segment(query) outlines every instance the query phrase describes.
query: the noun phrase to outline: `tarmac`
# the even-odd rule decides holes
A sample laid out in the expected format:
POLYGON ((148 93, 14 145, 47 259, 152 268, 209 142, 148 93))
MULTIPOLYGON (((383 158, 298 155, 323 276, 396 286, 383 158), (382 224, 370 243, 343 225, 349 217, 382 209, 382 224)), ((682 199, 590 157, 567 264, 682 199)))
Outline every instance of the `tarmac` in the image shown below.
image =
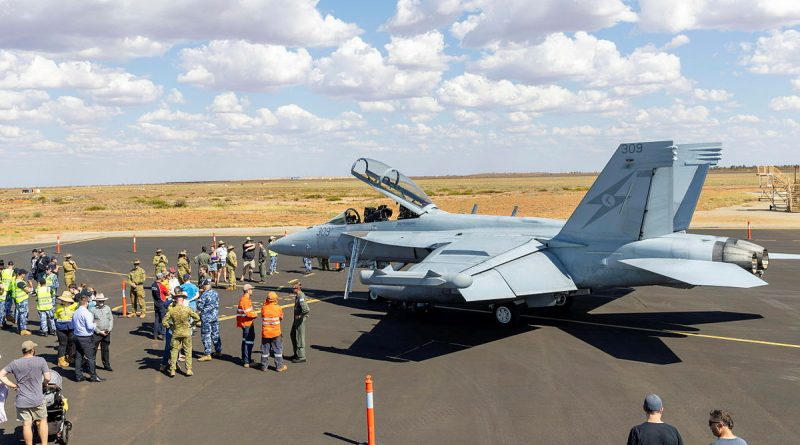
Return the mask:
MULTIPOLYGON (((348 301, 341 297, 346 273, 318 271, 304 276, 301 258, 280 257, 278 275, 267 277, 267 285, 259 285, 253 301, 263 301, 266 290, 278 290, 286 312, 283 327, 288 351, 292 309, 288 283, 299 278, 312 302, 307 334, 308 363, 290 365, 286 373, 243 368, 239 361, 241 336, 233 318, 240 293, 220 290, 223 358, 194 365, 195 376, 169 378, 158 370, 163 342, 151 339, 153 318, 116 318, 111 341, 112 372, 97 371, 106 383, 74 383, 74 371, 56 368, 55 337, 38 337, 38 315, 33 311, 28 325, 43 357, 64 376, 74 444, 188 444, 245 443, 356 444, 366 440, 364 377, 373 376, 377 439, 380 444, 510 444, 625 443, 630 426, 643 421, 642 400, 650 391, 662 396, 665 407, 664 420, 679 428, 685 443, 709 443, 713 439, 707 427, 707 413, 715 407, 733 411, 737 434, 754 444, 795 443, 800 430, 800 306, 800 262, 772 261, 765 277, 770 286, 746 290, 707 288, 684 290, 655 287, 622 290, 580 298, 567 316, 539 309, 524 316, 521 325, 508 331, 495 326, 488 311, 440 308, 430 313, 412 313, 365 301, 365 288, 358 284, 348 301)), ((90 283, 110 297, 112 306, 120 306, 122 276, 138 256, 150 276, 152 253, 160 246, 174 265, 178 250, 188 249, 192 257, 210 237, 140 238, 136 255, 126 238, 96 239, 62 245, 62 254, 70 251, 80 267, 77 281, 90 283)), ((800 230, 757 231, 753 240, 773 252, 800 253, 800 230)), ((11 420, 2 425, 1 443, 21 444, 21 426, 15 419, 13 396, 4 405, 11 420)), ((7 330, 0 332, 1 365, 18 356, 22 338, 7 330)), ((32 246, 0 247, 0 258, 26 265, 32 246)), ((706 231, 702 233, 744 237, 743 231, 706 231)), ((199 333, 194 338, 195 358, 202 349, 199 333)), ((225 237, 226 242, 241 245, 243 237, 225 237)))

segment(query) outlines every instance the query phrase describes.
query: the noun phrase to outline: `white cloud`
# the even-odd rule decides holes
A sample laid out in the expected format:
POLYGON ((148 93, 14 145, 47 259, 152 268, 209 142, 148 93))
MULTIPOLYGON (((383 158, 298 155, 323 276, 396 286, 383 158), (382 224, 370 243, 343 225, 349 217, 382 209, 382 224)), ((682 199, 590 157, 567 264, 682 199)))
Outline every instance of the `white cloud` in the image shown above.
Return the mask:
POLYGON ((187 103, 182 92, 174 88, 172 88, 169 93, 164 99, 169 103, 178 104, 182 104, 187 103))
POLYGON ((312 113, 294 104, 290 104, 276 109, 275 114, 278 121, 277 126, 283 129, 295 131, 315 131, 322 132, 348 130, 364 127, 365 123, 362 116, 356 113, 350 112, 346 112, 341 114, 338 119, 328 119, 319 117, 312 113))
POLYGON ((737 114, 728 119, 728 123, 760 123, 761 119, 754 115, 744 114, 737 114))
POLYGON ((247 98, 240 99, 234 92, 227 92, 222 94, 221 94, 214 97, 212 104, 207 107, 208 111, 215 113, 241 113, 250 104, 247 98))
POLYGON ((390 42, 385 47, 388 53, 388 63, 402 68, 410 68, 445 71, 448 62, 451 58, 444 54, 444 37, 439 31, 435 31, 406 38, 393 36, 390 42))
POLYGON ((405 103, 403 108, 411 111, 422 112, 436 113, 442 111, 444 108, 438 102, 435 98, 431 97, 420 97, 416 98, 405 99, 405 103))
POLYGON ((774 111, 793 111, 800 110, 800 96, 793 95, 795 96, 785 96, 777 97, 772 99, 769 104, 769 108, 774 111))
POLYGON ((378 50, 356 37, 346 42, 329 56, 319 59, 311 75, 313 89, 326 95, 350 97, 363 101, 372 101, 424 95, 438 84, 441 78, 441 71, 415 70, 406 70, 387 64, 384 58, 378 50))
POLYGON ((432 128, 422 123, 416 123, 415 125, 399 124, 394 125, 392 128, 399 133, 404 135, 411 136, 424 136, 428 135, 433 131, 432 128))
POLYGON ((665 32, 674 33, 694 29, 711 29, 752 31, 773 29, 800 24, 800 3, 792 0, 640 0, 640 19, 639 28, 646 32, 665 32))
POLYGON ((677 104, 667 108, 652 108, 639 110, 636 115, 634 120, 638 125, 647 126, 675 125, 682 126, 716 125, 718 123, 715 119, 711 118, 709 109, 700 105, 691 107, 681 104, 677 104))
POLYGON ((251 42, 293 46, 333 46, 358 34, 362 31, 354 24, 345 22, 330 15, 322 16, 316 8, 318 0, 264 0, 204 2, 201 7, 195 2, 182 0, 167 2, 155 0, 96 2, 66 2, 57 0, 3 2, 0 8, 0 47, 37 50, 54 53, 82 54, 87 57, 138 57, 162 54, 174 43, 189 40, 214 40, 243 39, 251 42))
POLYGON ((169 141, 195 141, 199 135, 198 132, 191 130, 184 130, 172 128, 164 125, 148 122, 142 122, 137 124, 138 129, 147 136, 153 139, 169 141))
POLYGON ((483 120, 480 114, 462 109, 458 109, 453 112, 454 119, 459 122, 472 125, 479 125, 483 123, 483 120))
POLYGON ((462 40, 463 46, 478 47, 500 42, 530 42, 552 33, 582 31, 592 31, 611 27, 621 22, 632 22, 636 20, 636 15, 622 0, 542 0, 533 4, 525 0, 508 0, 500 2, 480 2, 481 10, 469 16, 461 22, 454 24, 451 28, 451 33, 462 40))
POLYGON ((800 90, 800 77, 791 80, 791 84, 793 89, 796 90, 800 90))
POLYGON ((62 96, 53 101, 47 102, 40 107, 37 111, 48 117, 56 120, 62 125, 82 125, 96 123, 109 119, 122 113, 118 108, 107 107, 98 105, 88 105, 80 98, 68 96, 62 96))
POLYGON ((374 101, 370 102, 358 102, 359 107, 362 111, 367 112, 393 112, 395 109, 394 105, 390 102, 384 101, 374 101))
POLYGON ((141 78, 119 69, 115 69, 85 61, 72 61, 58 62, 38 55, 0 50, 0 88, 19 89, 39 89, 72 88, 85 91, 98 102, 117 105, 132 105, 152 102, 161 95, 161 88, 149 80, 141 78))
POLYGON ((690 43, 690 38, 683 34, 681 34, 674 37, 671 41, 664 45, 663 49, 667 50, 676 48, 690 43))
POLYGON ((443 82, 437 93, 441 102, 461 107, 480 108, 495 108, 510 107, 525 111, 588 111, 609 110, 626 106, 625 101, 618 99, 611 99, 606 93, 590 90, 574 93, 562 87, 554 85, 540 86, 532 86, 515 84, 507 80, 494 81, 482 76, 468 73, 443 82))
POLYGON ((602 40, 583 32, 578 32, 573 39, 561 33, 549 35, 542 43, 534 45, 514 44, 500 47, 472 64, 472 68, 496 79, 514 79, 529 83, 539 83, 560 80, 574 80, 584 82, 592 87, 627 86, 653 86, 657 89, 681 80, 681 72, 680 59, 675 55, 658 51, 651 47, 637 48, 627 57, 621 55, 612 41, 602 40))
POLYGON ((424 32, 450 24, 460 16, 470 6, 468 1, 460 0, 397 0, 395 15, 388 20, 385 24, 381 26, 380 30, 402 35, 411 35, 424 32))
POLYGON ((725 90, 719 89, 694 89, 693 94, 695 98, 702 101, 706 101, 723 102, 732 99, 733 94, 725 90))
POLYGON ((748 44, 744 47, 750 49, 747 54, 741 58, 740 63, 746 65, 751 72, 762 74, 795 75, 800 73, 800 32, 793 30, 773 32, 768 36, 758 38, 754 47, 748 44))
POLYGON ((234 89, 249 91, 270 91, 281 86, 296 84, 305 82, 312 65, 312 59, 308 52, 302 48, 292 51, 282 46, 249 43, 244 41, 213 41, 198 48, 187 48, 180 51, 181 63, 186 71, 178 76, 179 81, 203 88, 234 89))

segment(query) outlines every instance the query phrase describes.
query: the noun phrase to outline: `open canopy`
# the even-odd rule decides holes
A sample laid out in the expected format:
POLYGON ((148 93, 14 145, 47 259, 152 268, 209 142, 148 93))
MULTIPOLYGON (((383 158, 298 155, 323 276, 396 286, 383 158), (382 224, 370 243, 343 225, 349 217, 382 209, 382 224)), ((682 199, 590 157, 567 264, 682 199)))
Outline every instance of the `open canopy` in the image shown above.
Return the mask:
POLYGON ((425 213, 430 205, 435 207, 430 199, 420 187, 409 178, 395 169, 379 161, 366 158, 359 158, 354 163, 351 169, 352 175, 398 203, 418 214, 425 213))

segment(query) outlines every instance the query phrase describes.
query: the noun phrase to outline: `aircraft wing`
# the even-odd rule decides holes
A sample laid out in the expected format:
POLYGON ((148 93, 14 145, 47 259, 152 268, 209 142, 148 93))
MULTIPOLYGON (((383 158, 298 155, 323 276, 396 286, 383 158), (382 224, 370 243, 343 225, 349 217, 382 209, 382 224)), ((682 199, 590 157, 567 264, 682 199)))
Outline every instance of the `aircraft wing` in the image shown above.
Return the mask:
POLYGON ((545 250, 545 246, 531 236, 500 236, 484 233, 477 233, 472 236, 454 240, 436 249, 421 262, 414 265, 406 271, 362 271, 361 280, 365 284, 430 287, 443 287, 457 289, 467 302, 515 299, 522 296, 573 290, 577 289, 569 274, 557 258, 545 250))
POLYGON ((764 281, 734 264, 728 263, 668 258, 636 258, 620 260, 620 262, 685 283, 696 286, 714 286, 748 288, 766 285, 764 281))

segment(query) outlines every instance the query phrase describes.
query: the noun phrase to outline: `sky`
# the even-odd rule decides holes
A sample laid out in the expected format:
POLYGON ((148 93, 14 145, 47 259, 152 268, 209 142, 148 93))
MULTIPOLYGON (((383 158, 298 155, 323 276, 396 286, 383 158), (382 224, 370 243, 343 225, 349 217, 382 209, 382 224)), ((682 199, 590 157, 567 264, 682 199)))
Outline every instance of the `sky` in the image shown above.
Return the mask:
POLYGON ((0 0, 0 154, 3 168, 0 187, 108 184, 348 175, 351 164, 359 157, 377 158, 411 176, 511 172, 599 171, 619 143, 664 140, 680 143, 724 142, 722 165, 800 164, 800 0, 340 0, 153 1, 149 0, 0 0))

